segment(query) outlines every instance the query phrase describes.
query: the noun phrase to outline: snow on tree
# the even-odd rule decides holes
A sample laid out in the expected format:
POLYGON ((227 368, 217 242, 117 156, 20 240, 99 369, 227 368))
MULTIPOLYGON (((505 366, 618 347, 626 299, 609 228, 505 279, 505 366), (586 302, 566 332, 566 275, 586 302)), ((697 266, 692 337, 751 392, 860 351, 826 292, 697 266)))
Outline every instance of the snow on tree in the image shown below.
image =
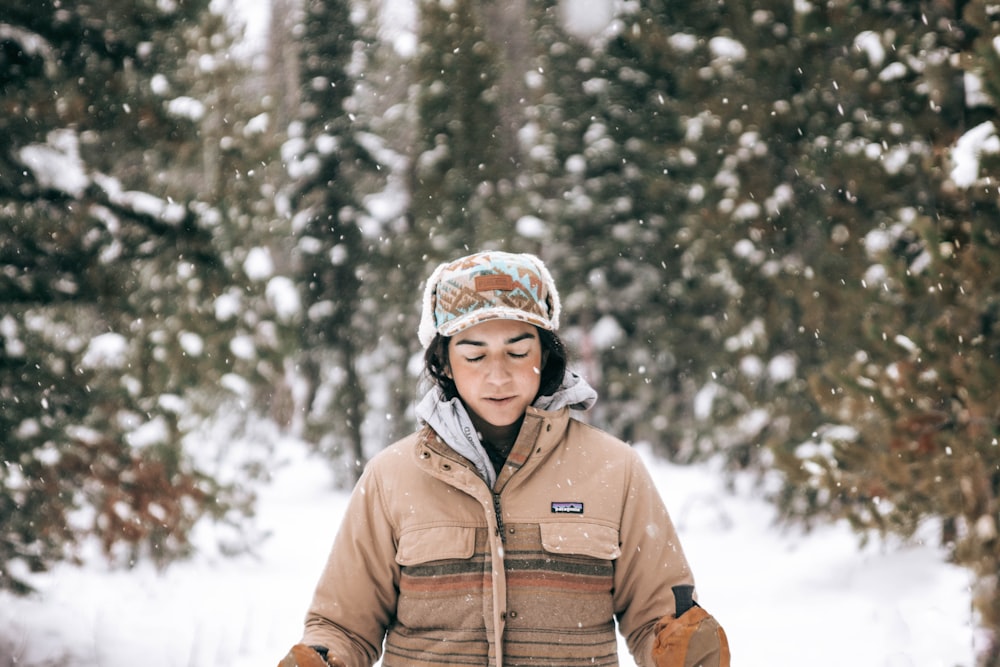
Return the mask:
POLYGON ((290 275, 302 293, 303 309, 298 340, 297 363, 306 384, 305 411, 305 434, 333 459, 344 463, 348 479, 355 480, 367 459, 365 427, 369 406, 375 402, 375 381, 365 371, 370 355, 377 351, 383 321, 377 309, 391 278, 386 257, 391 254, 390 239, 382 220, 368 211, 369 196, 384 184, 383 158, 391 168, 395 156, 371 130, 370 96, 363 87, 363 78, 376 48, 370 18, 343 0, 327 0, 305 4, 301 9, 297 97, 299 101, 283 150, 290 180, 282 192, 289 202, 294 247, 290 253, 290 275))
MULTIPOLYGON (((18 518, 0 543, 5 576, 61 558, 77 530, 93 530, 162 552, 183 552, 182 532, 193 518, 178 494, 211 504, 221 486, 178 449, 184 409, 213 382, 286 427, 297 428, 357 471, 371 450, 409 427, 403 422, 420 364, 414 339, 417 286, 437 261, 481 246, 536 251, 547 260, 564 292, 565 335, 602 398, 593 422, 678 459, 720 452, 732 465, 782 473, 774 498, 789 518, 847 518, 861 531, 912 533, 921 522, 937 521, 955 559, 977 573, 976 608, 984 629, 1000 637, 997 368, 1000 150, 995 114, 1000 92, 1000 25, 991 3, 660 2, 585 3, 532 0, 501 7, 472 0, 422 0, 413 26, 376 26, 370 3, 286 1, 277 84, 226 92, 233 64, 217 51, 203 3, 141 3, 140 12, 84 2, 88 12, 55 12, 50 2, 17 8, 0 22, 6 113, 0 116, 0 255, 6 309, 0 317, 0 428, 15 436, 4 443, 0 513, 18 518), (393 48, 377 44, 377 34, 396 36, 393 48)), ((1000 641, 994 641, 982 662, 1000 665, 1000 641)))
POLYGON ((6 111, 0 118, 0 270, 4 305, 0 343, 0 453, 0 512, 7 522, 0 538, 0 587, 24 588, 24 574, 76 556, 85 540, 95 538, 114 562, 127 565, 146 557, 162 564, 189 552, 188 532, 205 515, 237 521, 249 500, 243 491, 211 477, 206 457, 192 456, 183 443, 190 418, 216 389, 212 384, 233 368, 226 332, 212 315, 212 300, 233 286, 228 246, 221 243, 229 213, 205 202, 211 193, 197 189, 206 172, 199 132, 213 110, 184 85, 184 73, 212 61, 227 44, 222 24, 203 2, 80 2, 70 11, 48 1, 6 7, 0 30, 4 67, 0 83, 6 111))

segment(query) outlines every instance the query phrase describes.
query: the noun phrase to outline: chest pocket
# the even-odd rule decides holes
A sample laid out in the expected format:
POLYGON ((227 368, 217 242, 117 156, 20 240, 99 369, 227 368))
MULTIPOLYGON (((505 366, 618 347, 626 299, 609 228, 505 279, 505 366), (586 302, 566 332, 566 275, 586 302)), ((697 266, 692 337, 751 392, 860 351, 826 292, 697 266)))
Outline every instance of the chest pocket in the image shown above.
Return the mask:
POLYGON ((476 529, 471 527, 440 526, 411 530, 400 535, 395 561, 402 566, 413 566, 438 561, 454 559, 468 559, 472 557, 475 549, 476 529))
MULTIPOLYGON (((518 614, 512 619, 508 617, 508 631, 530 632, 532 628, 548 628, 551 632, 546 641, 551 642, 553 636, 580 647, 595 642, 611 646, 609 656, 614 654, 613 596, 615 561, 621 554, 617 530, 612 526, 574 521, 557 521, 538 524, 537 542, 530 543, 530 536, 526 535, 518 550, 509 540, 507 554, 509 612, 518 614)), ((564 664, 584 664, 590 662, 582 660, 577 662, 569 661, 564 664)), ((518 529, 518 536, 531 531, 518 529)), ((566 651, 565 656, 575 655, 566 651)))
POLYGON ((477 550, 477 529, 473 527, 439 526, 410 530, 400 535, 395 560, 401 566, 396 614, 397 624, 412 632, 427 632, 442 628, 448 628, 459 632, 480 631, 484 627, 483 614, 484 587, 489 581, 483 572, 487 569, 486 555, 483 550, 485 542, 485 529, 479 529, 481 546, 477 550))
POLYGON ((616 560, 621 554, 618 531, 613 527, 597 524, 578 522, 553 522, 540 524, 540 535, 543 551, 553 554, 583 556, 605 560, 616 560))

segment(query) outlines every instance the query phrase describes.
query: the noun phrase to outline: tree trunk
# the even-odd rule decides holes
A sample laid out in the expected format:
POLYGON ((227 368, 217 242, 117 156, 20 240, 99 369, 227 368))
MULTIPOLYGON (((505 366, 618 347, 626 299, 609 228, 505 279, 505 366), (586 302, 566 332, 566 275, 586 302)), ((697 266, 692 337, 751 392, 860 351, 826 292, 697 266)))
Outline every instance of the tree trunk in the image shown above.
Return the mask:
POLYGON ((516 169, 521 163, 518 142, 518 132, 523 123, 523 109, 527 102, 527 91, 525 85, 525 75, 531 63, 533 46, 527 21, 526 0, 489 0, 482 4, 482 14, 485 20, 485 31, 489 40, 496 48, 503 66, 499 79, 499 98, 501 102, 499 109, 501 125, 498 129, 498 143, 501 163, 516 169))

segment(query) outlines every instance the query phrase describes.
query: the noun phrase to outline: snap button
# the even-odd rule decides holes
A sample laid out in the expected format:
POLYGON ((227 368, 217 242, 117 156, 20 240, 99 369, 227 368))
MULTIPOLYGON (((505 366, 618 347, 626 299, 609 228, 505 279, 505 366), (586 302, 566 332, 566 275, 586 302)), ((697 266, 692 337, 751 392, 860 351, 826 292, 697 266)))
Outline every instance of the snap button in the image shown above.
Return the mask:
POLYGON ((514 527, 510 527, 509 529, 509 533, 511 534, 515 534, 515 532, 516 532, 514 527))
POLYGON ((517 612, 515 611, 511 611, 509 615, 511 619, 513 619, 517 617, 517 612))

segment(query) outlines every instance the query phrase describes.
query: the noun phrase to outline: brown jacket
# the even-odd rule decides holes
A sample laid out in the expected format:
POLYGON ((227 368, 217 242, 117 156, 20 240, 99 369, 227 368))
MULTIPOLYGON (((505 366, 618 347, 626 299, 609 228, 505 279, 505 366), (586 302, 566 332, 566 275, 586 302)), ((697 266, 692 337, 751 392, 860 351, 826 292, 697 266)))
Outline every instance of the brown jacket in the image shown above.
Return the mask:
POLYGON ((615 618, 639 666, 651 666, 654 625, 675 609, 671 586, 693 580, 671 520, 645 467, 633 448, 607 434, 571 418, 566 408, 551 413, 529 407, 520 435, 492 491, 464 459, 426 428, 383 451, 371 461, 356 488, 307 615, 303 643, 330 647, 330 655, 349 667, 373 665, 384 647, 384 667, 617 665, 615 618))

